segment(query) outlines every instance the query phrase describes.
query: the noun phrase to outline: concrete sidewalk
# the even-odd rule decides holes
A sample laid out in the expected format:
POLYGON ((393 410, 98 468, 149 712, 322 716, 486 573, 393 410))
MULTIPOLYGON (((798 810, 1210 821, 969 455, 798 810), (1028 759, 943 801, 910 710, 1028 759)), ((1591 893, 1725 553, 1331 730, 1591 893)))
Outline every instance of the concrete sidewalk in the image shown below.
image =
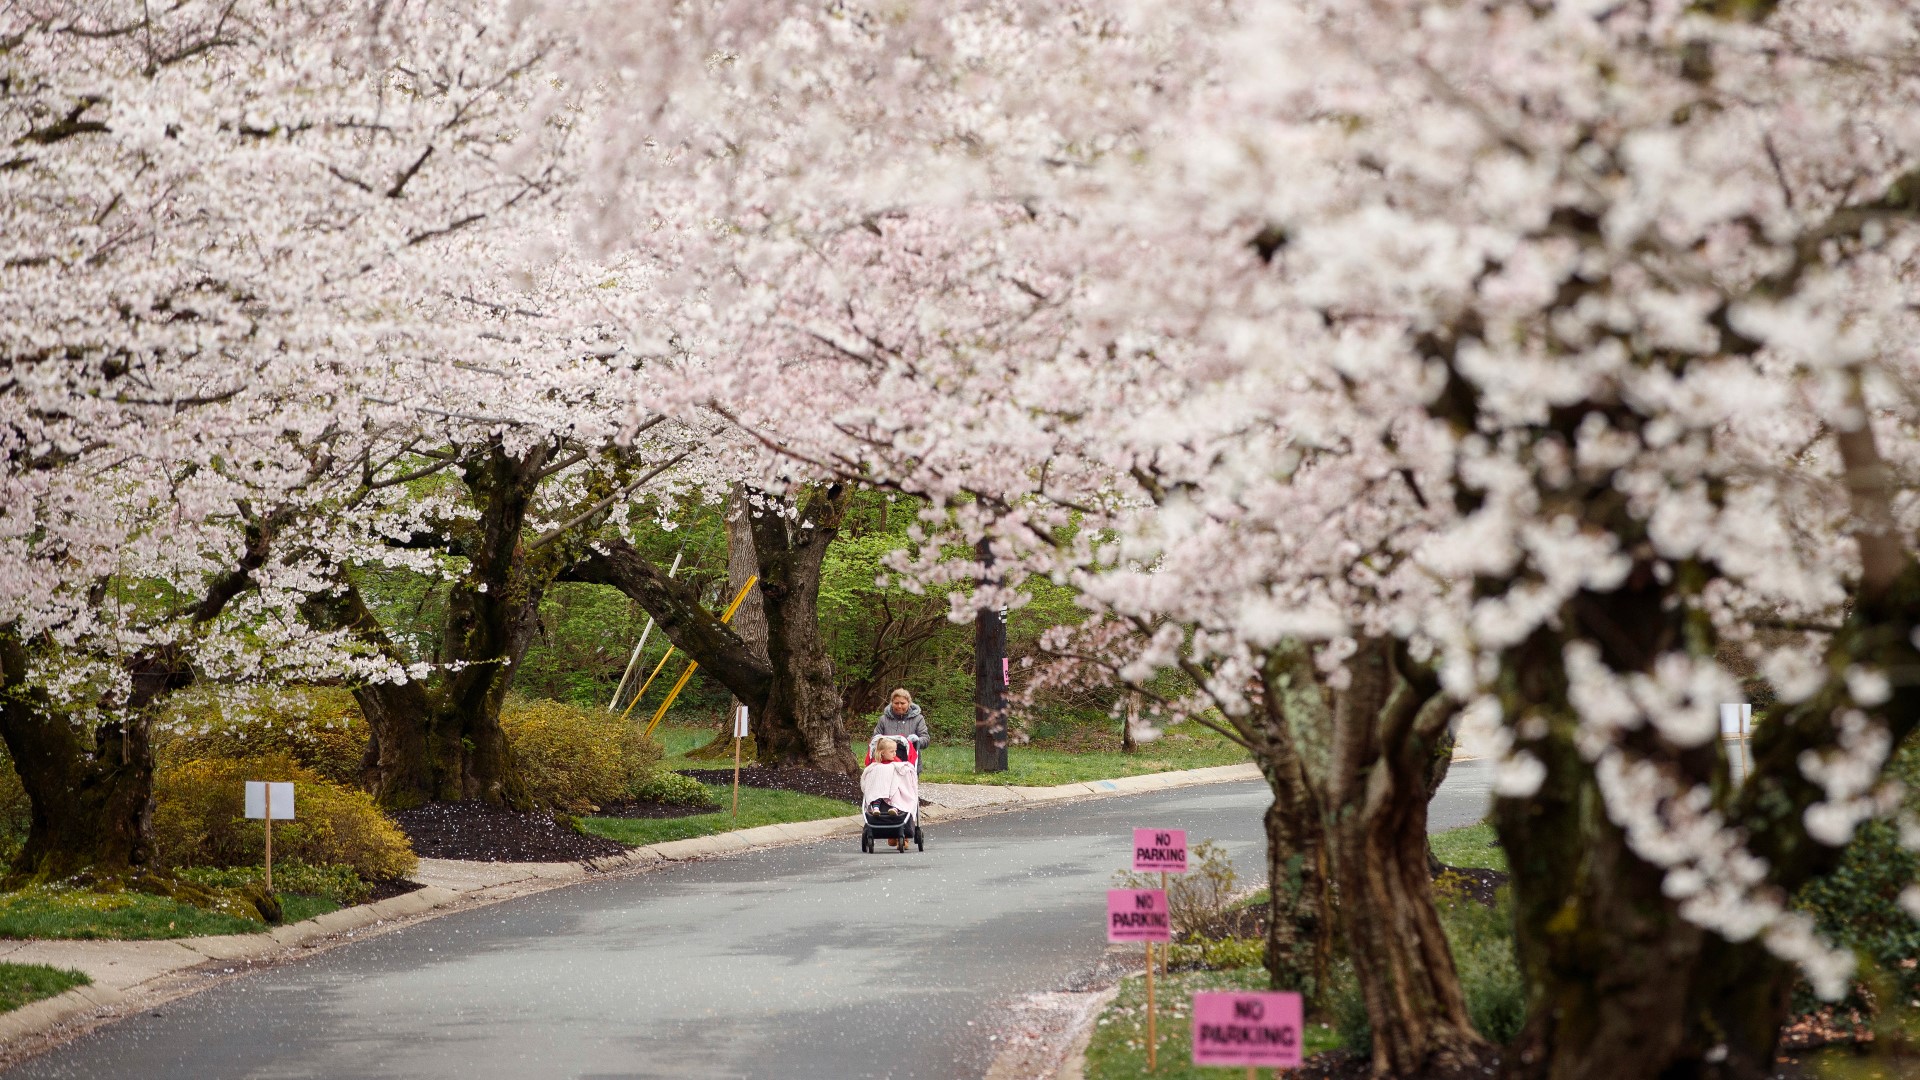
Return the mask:
MULTIPOLYGON (((0 1044, 9 1044, 74 1020, 104 1020, 116 1012, 193 992, 176 977, 202 968, 226 973, 258 963, 275 963, 441 914, 565 886, 600 875, 787 844, 858 835, 862 818, 851 816, 771 825, 652 845, 580 863, 496 863, 422 858, 413 879, 424 887, 384 901, 348 908, 262 933, 152 941, 0 940, 0 961, 39 964, 80 970, 94 983, 0 1015, 0 1044)), ((1261 778, 1251 763, 1047 787, 925 784, 922 819, 929 825, 1062 800, 1106 797, 1261 778)))

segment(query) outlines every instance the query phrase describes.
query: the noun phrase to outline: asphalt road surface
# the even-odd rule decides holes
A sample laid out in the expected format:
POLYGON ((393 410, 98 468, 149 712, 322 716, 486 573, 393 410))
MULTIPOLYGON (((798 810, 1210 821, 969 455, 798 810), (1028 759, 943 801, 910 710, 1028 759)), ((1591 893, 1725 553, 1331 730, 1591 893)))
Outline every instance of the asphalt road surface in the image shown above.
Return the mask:
MULTIPOLYGON (((992 1057, 991 1025, 1004 1006, 1027 992, 1065 988, 1104 954, 1104 891, 1127 858, 1133 826, 1177 828, 1224 843, 1249 883, 1261 875, 1266 789, 1256 781, 1043 807, 928 828, 925 853, 861 855, 854 837, 689 864, 566 888, 445 917, 229 983, 97 1031, 4 1074, 11 1080, 34 1078, 356 1078, 632 1080, 669 1077, 944 1078, 981 1076, 992 1057)), ((1432 808, 1433 830, 1471 823, 1486 809, 1487 772, 1479 762, 1457 763, 1432 808)))

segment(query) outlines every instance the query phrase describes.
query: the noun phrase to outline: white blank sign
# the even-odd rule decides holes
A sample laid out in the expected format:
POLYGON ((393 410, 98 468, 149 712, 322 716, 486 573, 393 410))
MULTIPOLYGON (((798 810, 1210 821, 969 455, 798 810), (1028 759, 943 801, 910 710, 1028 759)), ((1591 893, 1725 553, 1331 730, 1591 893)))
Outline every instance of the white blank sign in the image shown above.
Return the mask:
POLYGON ((1751 730, 1752 705, 1748 704, 1730 704, 1724 703, 1719 706, 1721 732, 1723 736, 1739 736, 1745 734, 1751 730))
POLYGON ((749 710, 747 706, 738 706, 735 715, 735 728, 734 733, 737 738, 743 738, 749 736, 749 710))
MULTIPOLYGON (((272 816, 274 820, 290 820, 295 818, 293 784, 289 782, 271 782, 272 806, 272 816)), ((268 782, 246 781, 245 786, 245 816, 250 819, 259 819, 265 817, 268 782)))

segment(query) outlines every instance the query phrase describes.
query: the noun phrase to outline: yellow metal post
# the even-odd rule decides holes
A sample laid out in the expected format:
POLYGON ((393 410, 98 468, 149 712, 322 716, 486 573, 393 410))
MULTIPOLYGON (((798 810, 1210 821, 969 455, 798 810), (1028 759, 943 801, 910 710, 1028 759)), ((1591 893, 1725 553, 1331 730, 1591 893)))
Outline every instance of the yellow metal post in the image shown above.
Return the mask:
MULTIPOLYGON (((649 723, 644 734, 650 736, 653 731, 698 667, 698 661, 693 661, 688 667, 659 707, 649 723)), ((721 618, 723 624, 728 623, 758 580, 756 574, 748 580, 721 618)))

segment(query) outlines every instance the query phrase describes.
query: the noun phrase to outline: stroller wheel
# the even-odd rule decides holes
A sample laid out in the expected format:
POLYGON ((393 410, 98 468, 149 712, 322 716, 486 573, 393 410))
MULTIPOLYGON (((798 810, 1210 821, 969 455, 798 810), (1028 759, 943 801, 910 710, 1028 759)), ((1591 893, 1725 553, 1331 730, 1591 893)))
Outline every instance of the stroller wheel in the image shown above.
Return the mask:
POLYGON ((917 824, 914 829, 913 840, 918 850, 924 851, 924 837, 920 828, 917 824))
POLYGON ((873 849, 873 835, 871 827, 863 827, 861 842, 861 849, 863 853, 872 853, 873 849))

